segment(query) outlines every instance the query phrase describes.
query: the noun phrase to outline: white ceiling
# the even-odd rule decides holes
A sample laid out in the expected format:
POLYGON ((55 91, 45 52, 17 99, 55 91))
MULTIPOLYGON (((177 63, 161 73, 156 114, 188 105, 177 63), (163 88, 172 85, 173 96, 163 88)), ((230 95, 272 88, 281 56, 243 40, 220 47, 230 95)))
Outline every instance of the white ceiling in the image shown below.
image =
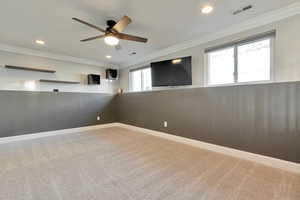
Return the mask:
POLYGON ((0 8, 0 43, 55 53, 102 62, 123 65, 131 63, 136 59, 143 57, 173 45, 209 34, 223 29, 233 24, 237 24, 269 11, 281 8, 300 0, 184 0, 75 0, 2 0, 0 8), (129 25, 125 31, 127 33, 141 36, 149 38, 149 42, 145 44, 125 41, 121 41, 122 50, 118 51, 111 47, 105 45, 103 40, 97 40, 85 43, 80 43, 79 40, 92 36, 97 36, 99 32, 71 20, 72 17, 77 17, 83 19, 101 27, 105 28, 106 20, 110 19, 119 20, 124 14, 132 17, 133 23, 129 25), (254 5, 254 9, 236 16, 231 15, 232 11, 250 4, 254 5), (201 13, 201 7, 208 3, 214 6, 214 12, 208 16, 201 13), (33 42, 37 39, 46 40, 46 45, 39 46, 33 42), (108 60, 104 57, 107 55, 112 55, 112 59, 108 60), (128 55, 134 51, 138 54, 134 56, 128 55))

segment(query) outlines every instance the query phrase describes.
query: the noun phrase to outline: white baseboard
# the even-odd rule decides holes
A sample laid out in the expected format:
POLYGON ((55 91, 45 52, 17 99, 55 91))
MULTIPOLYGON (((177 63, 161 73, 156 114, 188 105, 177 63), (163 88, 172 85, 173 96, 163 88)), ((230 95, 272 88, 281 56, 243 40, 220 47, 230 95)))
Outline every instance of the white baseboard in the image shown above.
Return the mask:
POLYGON ((90 126, 75 128, 58 130, 54 131, 43 132, 30 134, 21 135, 8 137, 0 138, 0 144, 24 140, 27 140, 39 138, 51 136, 65 134, 82 132, 86 131, 95 130, 103 128, 107 128, 115 126, 117 126, 117 123, 108 123, 110 124, 105 124, 90 126))
POLYGON ((295 173, 300 174, 300 164, 270 157, 239 150, 233 149, 234 148, 225 147, 195 140, 173 135, 162 132, 138 127, 121 123, 111 123, 107 124, 67 129, 47 132, 43 132, 31 134, 1 138, 0 139, 0 144, 24 140, 27 140, 39 138, 51 136, 64 134, 75 133, 105 128, 116 127, 120 127, 135 131, 144 133, 163 138, 177 142, 185 144, 215 152, 220 153, 234 157, 255 162, 263 165, 288 171, 295 173))
POLYGON ((116 123, 117 126, 144 133, 156 136, 177 142, 194 146, 200 148, 215 152, 224 154, 229 156, 236 157, 242 159, 251 161, 271 167, 291 172, 295 173, 300 174, 300 164, 292 162, 274 158, 248 152, 234 149, 233 148, 225 147, 208 143, 203 142, 196 140, 186 138, 169 134, 163 132, 155 131, 126 124, 116 123))

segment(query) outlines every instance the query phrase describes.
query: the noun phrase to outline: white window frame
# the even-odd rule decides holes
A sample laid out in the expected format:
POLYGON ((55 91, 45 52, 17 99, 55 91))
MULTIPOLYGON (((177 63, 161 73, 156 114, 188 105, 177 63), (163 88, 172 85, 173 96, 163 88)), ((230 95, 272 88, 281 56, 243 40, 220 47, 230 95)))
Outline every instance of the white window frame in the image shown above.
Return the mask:
POLYGON ((233 45, 225 46, 227 47, 217 49, 216 51, 223 50, 230 48, 234 48, 234 62, 235 67, 234 76, 234 83, 218 84, 213 84, 209 83, 210 72, 209 71, 209 53, 204 53, 204 76, 203 78, 205 87, 229 86, 240 85, 247 85, 263 83, 270 83, 274 82, 274 63, 275 43, 275 37, 273 36, 267 36, 269 37, 265 37, 257 39, 250 40, 246 42, 241 42, 233 45), (255 81, 243 82, 237 82, 238 78, 238 61, 237 63, 238 56, 237 51, 238 47, 244 45, 265 40, 268 40, 266 39, 270 39, 270 80, 255 81))
POLYGON ((150 66, 146 66, 148 67, 144 67, 135 69, 129 71, 129 91, 132 92, 139 92, 148 91, 152 90, 152 88, 147 90, 143 90, 144 86, 144 73, 143 75, 142 70, 149 69, 151 70, 151 67, 150 66), (141 88, 143 88, 139 91, 133 91, 133 86, 132 75, 131 73, 136 71, 140 71, 141 75, 141 88))

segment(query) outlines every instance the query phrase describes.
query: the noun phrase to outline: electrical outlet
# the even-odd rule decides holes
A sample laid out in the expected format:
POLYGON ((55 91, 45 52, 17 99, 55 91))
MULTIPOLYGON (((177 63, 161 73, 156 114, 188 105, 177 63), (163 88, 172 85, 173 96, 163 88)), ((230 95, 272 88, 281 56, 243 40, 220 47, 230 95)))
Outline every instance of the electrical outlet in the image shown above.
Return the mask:
POLYGON ((100 121, 101 118, 99 117, 101 116, 97 116, 97 121, 100 121))
POLYGON ((164 126, 165 128, 168 127, 168 122, 166 121, 164 121, 164 126))

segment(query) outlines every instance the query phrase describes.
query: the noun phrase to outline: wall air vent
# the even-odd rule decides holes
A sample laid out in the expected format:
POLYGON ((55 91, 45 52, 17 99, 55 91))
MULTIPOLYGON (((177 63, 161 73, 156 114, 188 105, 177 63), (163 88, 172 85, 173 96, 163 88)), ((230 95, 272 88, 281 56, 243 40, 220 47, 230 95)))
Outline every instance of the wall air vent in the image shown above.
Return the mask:
POLYGON ((233 12, 233 15, 237 15, 241 13, 249 10, 253 8, 253 6, 251 5, 247 5, 249 6, 244 7, 233 12))

